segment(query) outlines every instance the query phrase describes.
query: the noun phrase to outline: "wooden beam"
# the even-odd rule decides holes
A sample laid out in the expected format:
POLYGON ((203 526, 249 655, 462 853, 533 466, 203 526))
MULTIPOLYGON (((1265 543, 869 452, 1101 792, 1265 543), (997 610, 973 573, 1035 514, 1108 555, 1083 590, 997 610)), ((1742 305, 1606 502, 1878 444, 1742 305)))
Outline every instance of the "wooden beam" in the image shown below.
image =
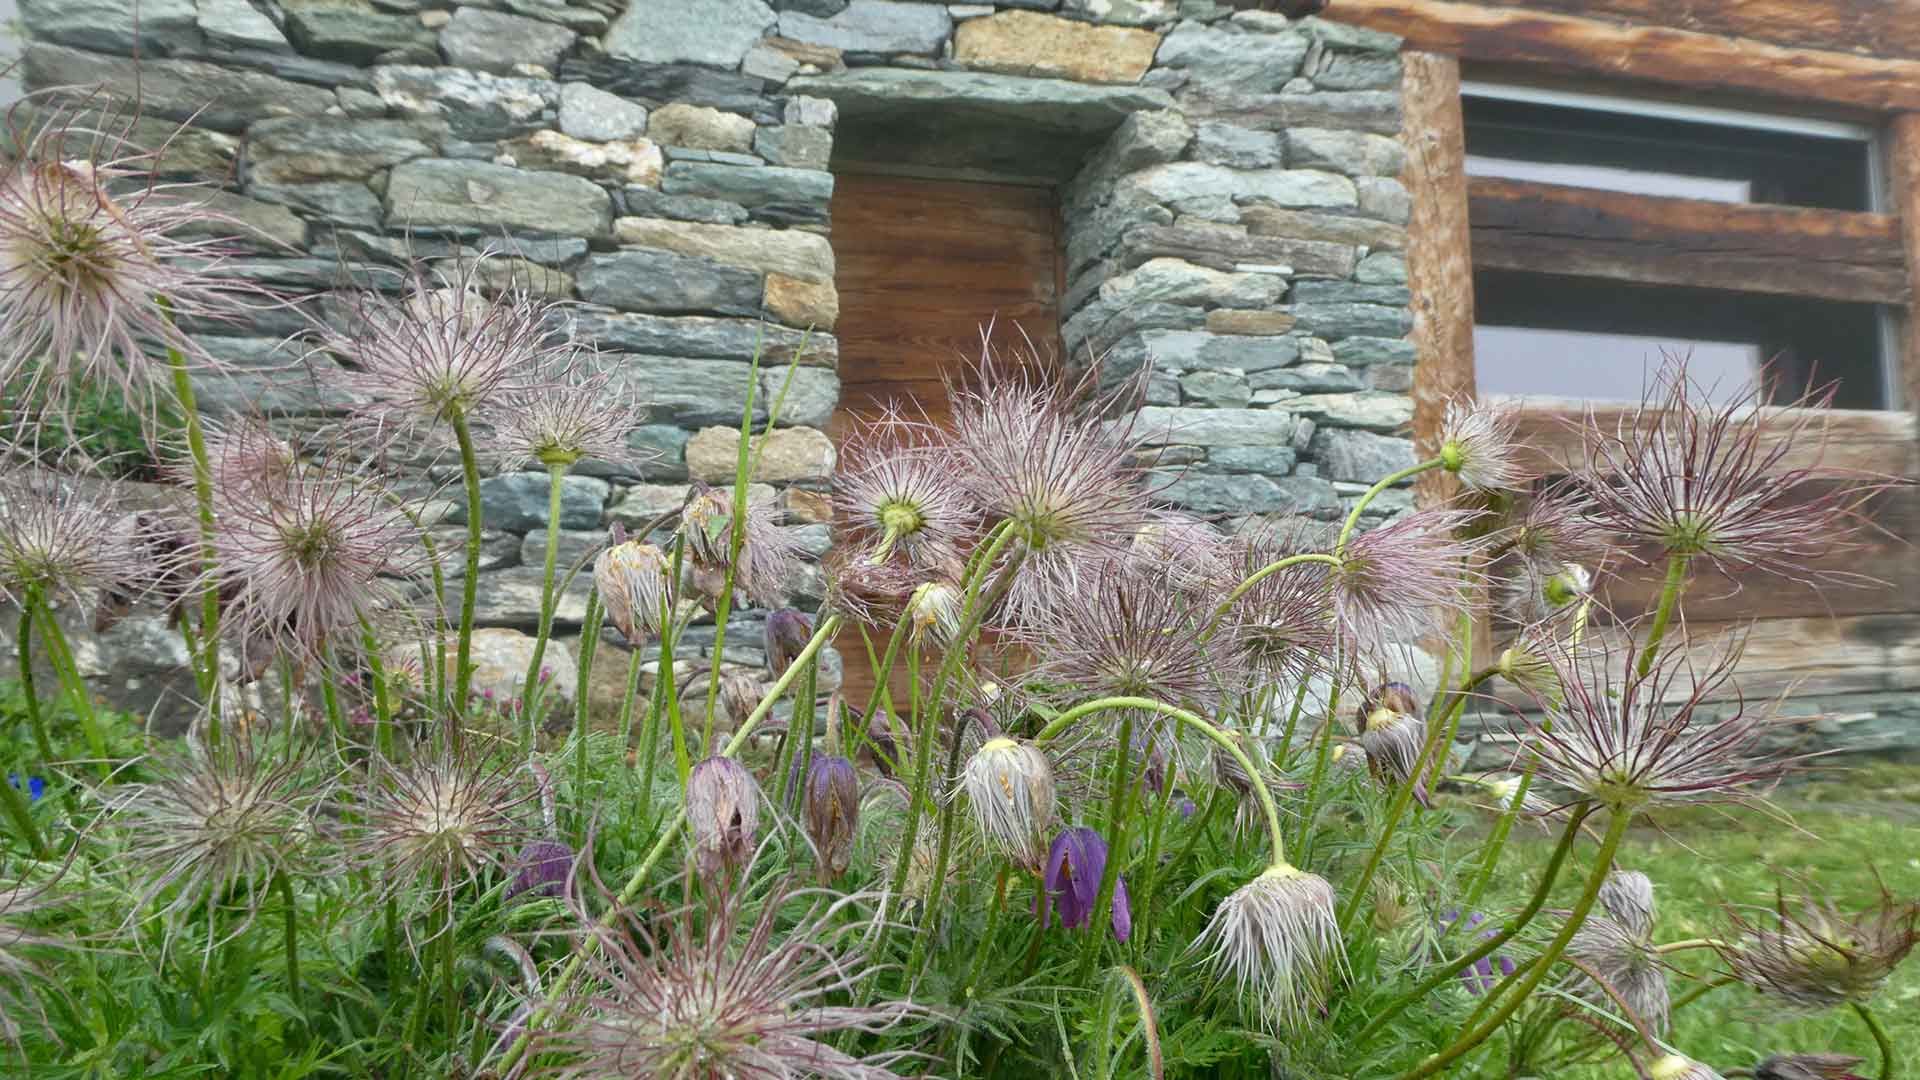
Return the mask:
MULTIPOLYGON (((1893 117, 1888 126, 1884 149, 1889 163, 1891 209, 1899 221, 1910 282, 1920 282, 1920 113, 1903 113, 1893 117)), ((1902 352, 1897 383, 1901 396, 1899 405, 1911 412, 1920 406, 1920 313, 1910 304, 1904 316, 1900 343, 1902 352)))
POLYGON ((1737 92, 1772 97, 1799 104, 1824 103, 1875 111, 1920 110, 1920 61, 1866 57, 1843 52, 1787 47, 1757 40, 1659 27, 1633 26, 1598 19, 1441 0, 1333 0, 1323 17, 1401 35, 1410 49, 1451 54, 1467 60, 1549 66, 1556 73, 1584 73, 1718 93, 1737 92))
POLYGON ((1889 215, 1651 196, 1505 179, 1473 178, 1468 184, 1474 263, 1481 267, 1752 292, 1905 305, 1911 298, 1901 221, 1889 215))
MULTIPOLYGON (((1920 442, 1916 442, 1917 428, 1914 413, 1890 411, 1823 410, 1816 423, 1794 435, 1799 415, 1788 410, 1770 408, 1769 414, 1779 418, 1780 439, 1790 439, 1789 450, 1780 463, 1780 469, 1825 468, 1911 478, 1920 477, 1920 442)), ((1529 467, 1544 473, 1563 473, 1586 464, 1581 428, 1586 407, 1580 402, 1529 400, 1518 409, 1518 439, 1530 452, 1529 467)), ((1614 432, 1633 415, 1633 405, 1591 405, 1592 423, 1601 431, 1614 432)), ((1763 434, 1762 445, 1773 445, 1763 434)))
MULTIPOLYGON (((1464 169, 1465 145, 1458 59, 1448 56, 1413 51, 1403 57, 1402 95, 1405 112, 1402 134, 1408 153, 1402 177, 1411 197, 1406 249, 1415 349, 1413 433, 1421 458, 1437 452, 1439 428, 1448 399, 1473 396, 1475 388, 1473 345, 1473 264, 1467 208, 1467 182, 1464 169)), ((1423 475, 1416 484, 1416 495, 1424 504, 1446 499, 1456 487, 1450 474, 1435 471, 1423 475)))
POLYGON ((1920 59, 1920 8, 1908 0, 1638 0, 1496 0, 1500 6, 1755 40, 1790 47, 1902 59, 1920 59))

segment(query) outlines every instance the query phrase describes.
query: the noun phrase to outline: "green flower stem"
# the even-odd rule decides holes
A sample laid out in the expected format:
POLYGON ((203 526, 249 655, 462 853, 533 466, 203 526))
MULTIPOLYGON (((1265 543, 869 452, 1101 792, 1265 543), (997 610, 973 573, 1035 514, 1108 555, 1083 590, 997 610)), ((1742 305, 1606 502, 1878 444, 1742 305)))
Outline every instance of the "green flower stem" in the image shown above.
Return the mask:
MULTIPOLYGON (((1112 905, 1124 852, 1135 784, 1128 768, 1134 724, 1134 712, 1122 712, 1119 738, 1115 751, 1109 793, 1107 830, 1108 852, 1087 927, 1087 938, 1075 984, 1084 985, 1098 958, 1106 935, 1105 929, 1111 920, 1112 905)), ((1250 773, 1256 785, 1263 784, 1260 773, 1250 773)))
POLYGON ((588 688, 606 614, 600 602, 598 589, 591 589, 588 593, 587 604, 582 633, 579 640, 580 654, 577 661, 574 726, 576 734, 584 735, 588 727, 590 698, 588 688))
POLYGON ((817 660, 805 666, 793 701, 788 735, 790 745, 796 733, 800 741, 794 748, 795 762, 787 767, 797 769, 786 778, 794 789, 796 803, 804 798, 805 787, 813 759, 813 732, 816 718, 817 674, 817 660))
POLYGON ((370 628, 363 622, 362 640, 373 690, 376 727, 375 732, 375 745, 381 756, 391 759, 393 752, 392 721, 392 705, 384 661, 376 639, 370 628))
POLYGON ((1335 557, 1343 556, 1348 543, 1356 529, 1362 512, 1379 494, 1399 483, 1443 465, 1442 458, 1436 457, 1405 468, 1391 474, 1372 485, 1359 499, 1350 511, 1334 546, 1335 557))
POLYGON ((1669 557, 1666 577, 1647 639, 1636 665, 1636 673, 1643 678, 1649 673, 1658 655, 1661 644, 1685 587, 1690 555, 1683 552, 1675 552, 1669 557))
MULTIPOLYGON (((642 817, 650 815, 655 773, 657 769, 660 733, 665 711, 661 703, 665 687, 656 672, 655 683, 650 693, 647 717, 639 751, 641 758, 642 817)), ((629 698, 637 691, 637 680, 639 669, 639 655, 637 650, 630 662, 629 674, 629 698)))
POLYGON ((283 869, 276 873, 274 885, 281 898, 284 909, 284 919, 283 928, 286 972, 288 981, 288 995, 296 1010, 304 1015, 300 985, 298 925, 298 909, 287 872, 283 869))
MULTIPOLYGON (((916 720, 925 712, 928 732, 916 752, 915 772, 901 837, 901 848, 888 894, 889 898, 903 896, 914 853, 923 806, 930 805, 926 791, 930 761, 930 733, 936 726, 946 682, 966 652, 964 645, 948 649, 938 672, 930 699, 924 704, 915 700, 916 720)), ((956 644, 969 641, 977 629, 983 610, 979 605, 979 594, 983 579, 1000 553, 1012 539, 1013 531, 1003 526, 994 534, 967 578, 961 630, 954 638, 956 644)), ((873 953, 877 956, 888 932, 884 925, 873 953)), ((1011 563, 1003 573, 1003 578, 1010 575, 1018 563, 1011 563)), ((945 867, 936 867, 936 877, 944 873, 945 867)), ((916 678, 915 698, 919 696, 916 678)))
POLYGON ((1669 1015, 1699 999, 1711 991, 1738 981, 1734 976, 1724 975, 1710 979, 1695 986, 1686 993, 1674 1000, 1669 1010, 1669 1015))
POLYGON ((1854 1001, 1851 1006, 1868 1030, 1879 1050, 1881 1058, 1881 1068, 1879 1080, 1895 1080, 1898 1073, 1897 1061, 1894 1048, 1890 1039, 1882 1024, 1866 1005, 1854 1001))
POLYGON ((1322 563, 1337 567, 1341 564, 1340 559, 1334 555, 1322 553, 1301 553, 1288 556, 1271 563, 1250 575, 1236 586, 1218 606, 1203 633, 1203 639, 1211 636, 1220 621, 1236 601, 1266 578, 1286 568, 1307 563, 1322 563))
MULTIPOLYGON (((22 791, 11 782, 0 782, 0 807, 11 820, 16 830, 25 841, 34 858, 38 860, 46 860, 51 856, 31 816, 30 808, 22 791)), ((32 702, 31 690, 28 690, 28 701, 32 702)), ((29 775, 23 770, 22 775, 25 779, 29 775)))
MULTIPOLYGON (((185 356, 176 348, 169 346, 167 352, 174 393, 184 419, 189 453, 192 460, 194 487, 204 562, 209 580, 202 596, 198 664, 199 688, 209 710, 207 730, 209 745, 217 749, 220 740, 219 635, 220 605, 211 468, 196 398, 185 356)), ((171 304, 164 298, 157 298, 157 303, 165 316, 171 321, 171 304)))
POLYGON ((334 679, 323 673, 320 683, 324 713, 341 746, 348 742, 348 733, 347 723, 340 705, 334 679))
POLYGON ((31 638, 34 628, 34 618, 38 605, 31 593, 22 607, 17 628, 17 663, 31 732, 41 767, 49 767, 55 758, 47 731, 41 703, 39 699, 31 654, 31 638))
POLYGON ((1526 1002, 1533 991, 1550 973, 1574 935, 1584 923, 1595 902, 1632 819, 1632 814, 1623 809, 1615 808, 1586 884, 1559 931, 1537 958, 1532 971, 1516 985, 1504 1003, 1479 1026, 1463 1033, 1452 1044, 1402 1075, 1401 1080, 1414 1080, 1433 1075, 1478 1046, 1495 1032, 1526 1002))
POLYGON ((459 1002, 456 986, 457 939, 457 924, 453 907, 453 896, 450 890, 443 895, 445 925, 441 943, 441 965, 440 994, 448 1038, 452 1039, 458 1030, 459 1002))
MULTIPOLYGON (((1159 791, 1158 803, 1153 809, 1149 824, 1144 864, 1144 881, 1135 894, 1140 920, 1144 928, 1160 883, 1161 873, 1160 854, 1168 826, 1174 788, 1174 778, 1171 767, 1159 791)), ((1176 729, 1174 745, 1178 746, 1185 731, 1176 729)))
MULTIPOLYGON (((563 483, 569 468, 563 464, 548 465, 549 491, 545 553, 543 562, 542 597, 538 628, 523 687, 522 706, 526 713, 526 728, 522 750, 523 754, 531 752, 535 744, 537 725, 536 693, 541 689, 539 675, 548 642, 551 636, 556 600, 554 589, 560 525, 563 483)), ((584 687, 576 687, 576 696, 583 692, 584 687)))
POLYGON ((483 507, 477 456, 467 415, 460 407, 450 408, 449 421, 456 435, 461 461, 466 503, 467 531, 453 692, 450 704, 451 715, 457 719, 466 713, 471 682, 471 639, 473 634, 480 556, 483 539, 483 507))
MULTIPOLYGON (((689 780, 692 764, 686 740, 684 719, 674 670, 679 626, 675 620, 673 606, 682 577, 685 544, 683 538, 676 538, 673 553, 669 580, 672 585, 662 596, 661 633, 656 681, 672 732, 677 776, 683 793, 689 780)), ((719 661, 721 641, 717 635, 714 660, 716 667, 719 661)), ((723 618, 716 628, 716 635, 724 629, 723 618)))
POLYGON ((38 607, 37 627, 64 692, 79 722, 103 780, 111 775, 112 765, 107 760, 108 750, 91 695, 81 675, 69 644, 57 617, 43 596, 36 592, 29 592, 28 602, 38 607))
POLYGON ((1305 804, 1301 817, 1298 846, 1303 853, 1309 853, 1315 822, 1319 813, 1324 784, 1331 760, 1341 687, 1341 682, 1337 672, 1330 687, 1327 714, 1320 730, 1313 769, 1310 774, 1305 804))
MULTIPOLYGON (((824 619, 813 636, 720 751, 719 756, 731 757, 736 755, 779 699, 840 626, 838 615, 824 619)), ((551 984, 544 1001, 528 1017, 522 1033, 507 1050, 499 1068, 501 1075, 510 1075, 513 1068, 527 1053, 534 1034, 553 1014, 556 1002, 567 992, 585 962, 584 953, 576 951, 551 984)), ((660 860, 686 821, 686 811, 683 805, 663 828, 655 843, 632 873, 598 925, 601 930, 613 925, 640 892, 653 868, 660 860)), ((596 934, 586 934, 584 948, 592 948, 599 939, 596 934)))
POLYGON ((1360 1044, 1407 1007, 1415 1003, 1518 935, 1544 906, 1579 833, 1580 827, 1589 811, 1582 807, 1573 812, 1544 870, 1540 881, 1526 907, 1498 933, 1484 939, 1474 948, 1436 970, 1411 991, 1395 999, 1372 1018, 1355 1039, 1360 1044))
POLYGON ((1273 865, 1285 865, 1285 842, 1276 805, 1260 771, 1242 748, 1217 727, 1190 711, 1149 698, 1116 696, 1087 702, 1062 712, 1036 734, 1033 741, 1037 744, 1045 743, 1078 720, 1101 711, 1117 709, 1136 709, 1154 712, 1189 724, 1229 754, 1254 781, 1253 789, 1261 806, 1268 830, 1273 865))
POLYGON ((1506 809, 1502 812, 1488 841, 1480 867, 1466 893, 1463 903, 1467 908, 1477 904, 1491 884, 1506 843, 1528 795, 1535 775, 1534 765, 1530 765, 1522 775, 1506 809))
MULTIPOLYGON (((930 883, 927 901, 924 907, 923 931, 915 937, 907 968, 907 985, 911 986, 920 972, 922 959, 927 955, 926 946, 935 936, 936 923, 942 914, 941 902, 957 819, 958 799, 946 799, 940 809, 939 836, 935 860, 935 873, 930 883)), ((959 769, 965 721, 964 717, 959 720, 953 735, 945 776, 952 777, 959 769)))

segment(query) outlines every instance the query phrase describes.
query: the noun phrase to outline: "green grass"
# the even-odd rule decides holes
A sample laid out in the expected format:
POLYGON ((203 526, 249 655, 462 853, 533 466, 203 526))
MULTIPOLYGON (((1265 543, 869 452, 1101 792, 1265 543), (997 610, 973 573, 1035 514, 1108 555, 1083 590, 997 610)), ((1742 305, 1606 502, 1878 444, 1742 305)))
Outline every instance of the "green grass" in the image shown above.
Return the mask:
MULTIPOLYGON (((1819 780, 1782 789, 1770 802, 1771 811, 1706 807, 1668 813, 1632 834, 1618 865, 1646 872, 1657 884, 1659 941, 1713 936, 1721 927, 1718 917, 1726 903, 1770 904, 1782 872, 1802 875, 1828 893, 1843 911, 1863 909, 1877 901, 1881 881, 1899 897, 1920 896, 1920 765, 1874 763, 1831 773, 1819 780)), ((1722 1069, 1750 1066, 1768 1054, 1786 1051, 1850 1053, 1868 1059, 1862 1073, 1877 1076, 1878 1052, 1857 1016, 1843 1008, 1808 1016, 1785 1015, 1744 988, 1734 984, 1715 990, 1676 1013, 1669 1041, 1679 1050, 1722 1069)), ((1896 1048, 1909 1048, 1905 1067, 1912 1069, 1920 1046, 1920 961, 1909 959, 1878 998, 1874 1008, 1896 1048)), ((1690 950, 1674 957, 1689 972, 1709 972, 1717 962, 1710 951, 1690 950)), ((1628 1076, 1618 1061, 1609 1065, 1565 1073, 1572 1080, 1628 1076)), ((1529 856, 1544 857, 1549 843, 1535 832, 1526 841, 1529 856)), ((1693 983, 1674 978, 1675 998, 1693 983)))

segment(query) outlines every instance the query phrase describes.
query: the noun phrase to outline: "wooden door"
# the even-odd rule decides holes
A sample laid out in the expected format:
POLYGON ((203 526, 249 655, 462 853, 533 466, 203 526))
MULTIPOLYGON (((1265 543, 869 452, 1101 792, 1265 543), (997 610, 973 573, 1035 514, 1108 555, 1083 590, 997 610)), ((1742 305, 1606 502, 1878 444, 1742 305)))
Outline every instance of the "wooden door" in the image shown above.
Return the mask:
MULTIPOLYGON (((1032 355, 1049 365, 1058 361, 1063 242, 1055 193, 1047 188, 845 174, 835 176, 832 239, 837 265, 841 399, 829 432, 842 441, 857 420, 877 416, 890 405, 940 424, 950 415, 944 380, 979 358, 984 344, 1007 355, 1032 355)), ((847 701, 863 707, 874 683, 859 631, 843 631, 836 643, 846 666, 847 701)), ((905 693, 904 675, 893 679, 896 697, 905 693)))

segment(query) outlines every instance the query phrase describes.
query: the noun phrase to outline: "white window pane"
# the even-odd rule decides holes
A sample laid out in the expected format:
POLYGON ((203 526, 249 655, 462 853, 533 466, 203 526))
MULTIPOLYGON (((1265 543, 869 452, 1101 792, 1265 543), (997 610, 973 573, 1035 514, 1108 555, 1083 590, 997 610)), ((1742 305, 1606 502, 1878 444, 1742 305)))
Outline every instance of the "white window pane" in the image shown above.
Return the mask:
POLYGON ((1479 394, 1617 402, 1639 400, 1669 356, 1686 356, 1689 375, 1715 403, 1730 402, 1752 391, 1762 360, 1759 347, 1748 343, 1677 340, 1659 337, 1515 327, 1476 326, 1474 334, 1476 384, 1479 394))
POLYGON ((1464 161, 1467 175, 1557 184, 1643 195, 1686 198, 1725 202, 1751 202, 1752 183, 1743 179, 1726 179, 1572 163, 1530 161, 1469 154, 1464 161))

